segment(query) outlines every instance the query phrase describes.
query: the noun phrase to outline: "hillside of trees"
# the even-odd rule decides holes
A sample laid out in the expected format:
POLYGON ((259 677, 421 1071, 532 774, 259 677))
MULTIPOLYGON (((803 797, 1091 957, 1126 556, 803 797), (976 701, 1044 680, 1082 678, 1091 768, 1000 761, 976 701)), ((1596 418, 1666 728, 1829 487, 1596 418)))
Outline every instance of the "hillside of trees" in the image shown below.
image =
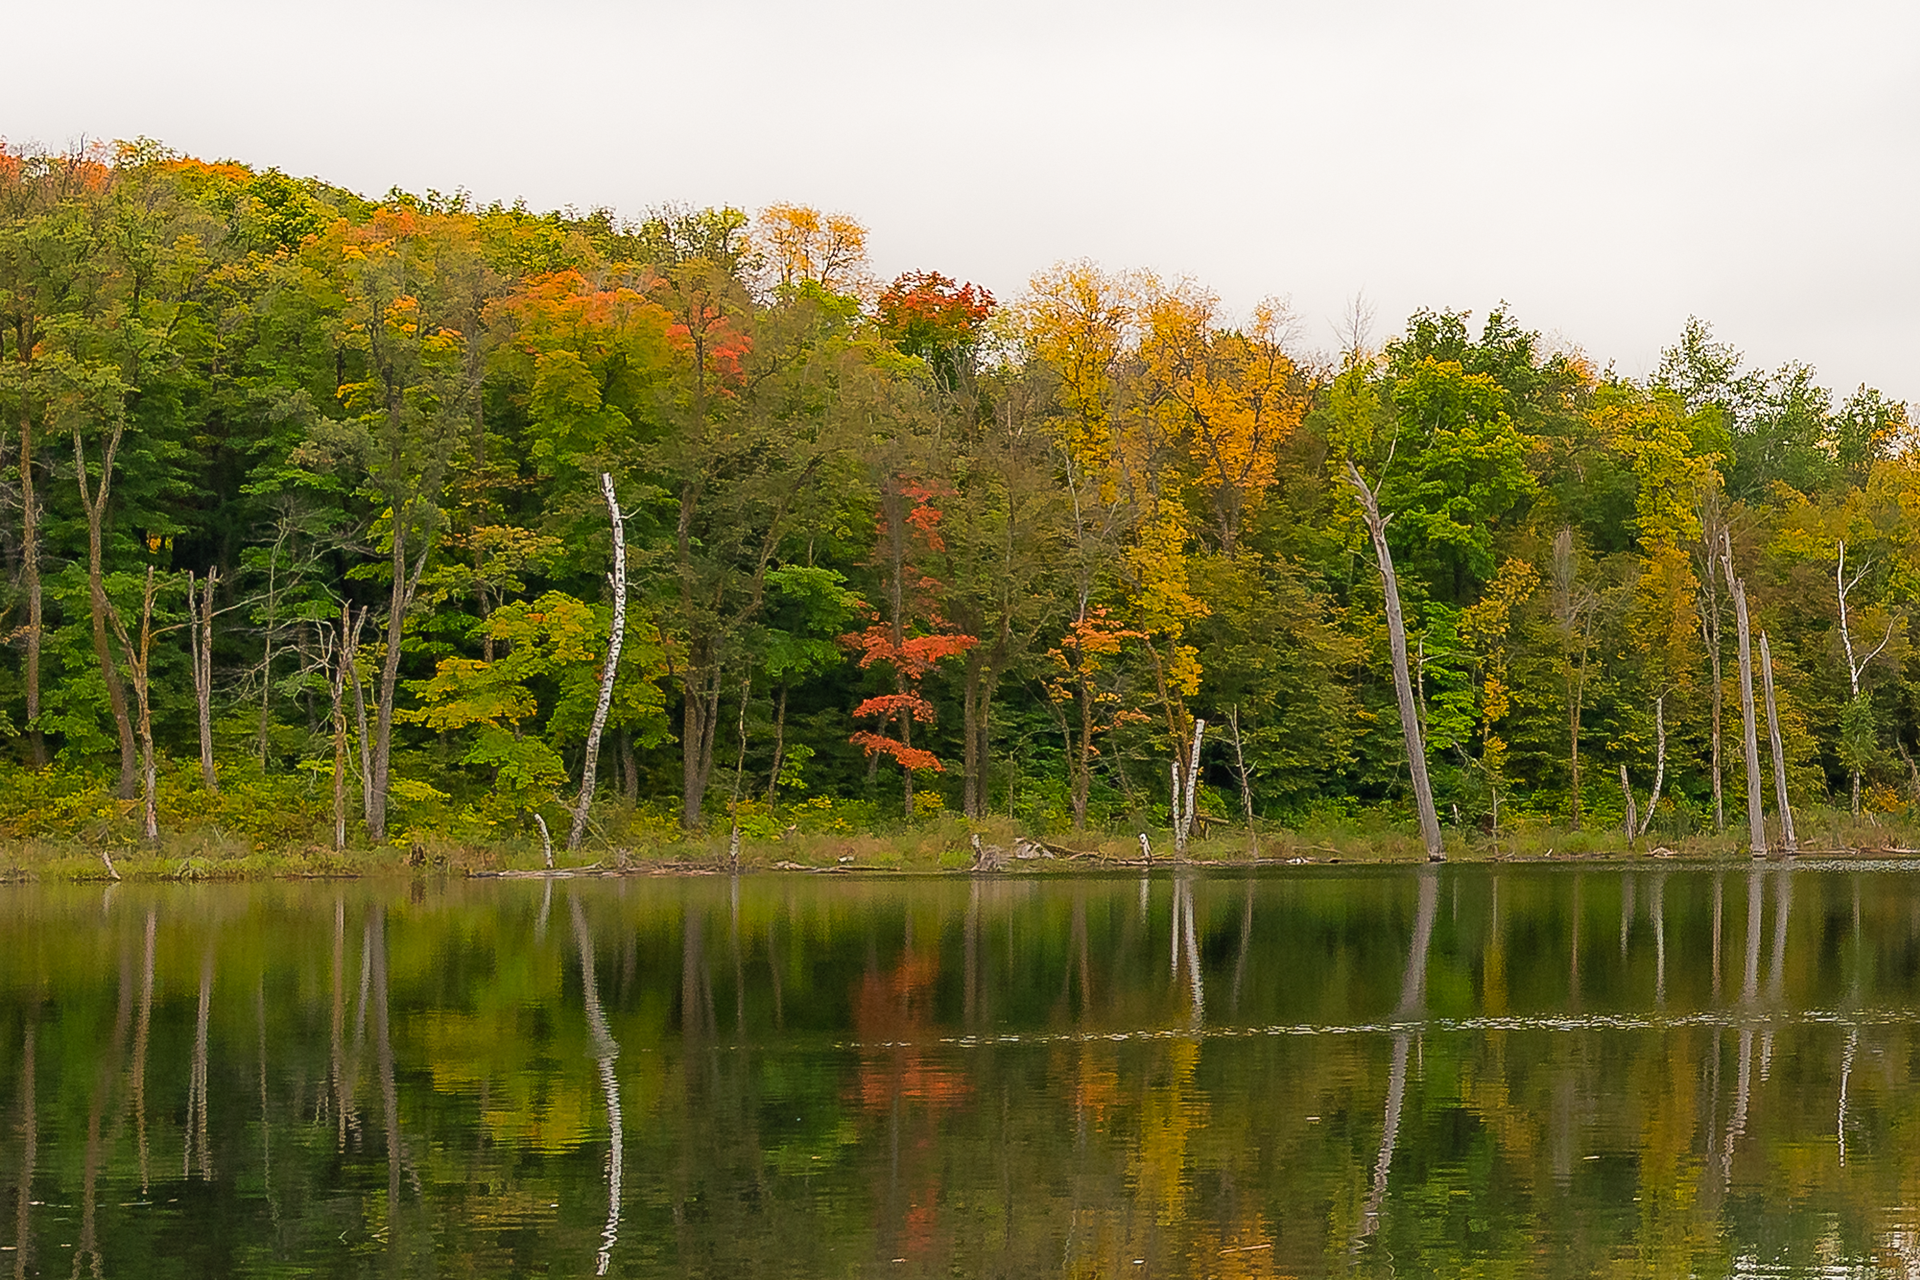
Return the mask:
MULTIPOLYGON (((1276 825, 1413 811, 1379 567, 1359 494, 1376 494, 1404 608, 1411 685, 1439 820, 1460 833, 1623 824, 1660 839, 1743 827, 1746 798, 1735 577, 1752 620, 1756 690, 1771 675, 1785 783, 1795 803, 1871 815, 1906 811, 1920 789, 1920 674, 1907 619, 1920 584, 1920 476, 1905 406, 1868 387, 1836 394, 1806 365, 1759 369, 1690 320, 1644 382, 1544 340, 1513 314, 1422 310, 1383 340, 1357 315, 1338 354, 1315 354, 1278 303, 1235 316, 1201 283, 1064 262, 1005 298, 929 269, 876 280, 857 221, 797 206, 540 213, 433 193, 368 199, 318 180, 189 158, 145 142, 66 153, 0 146, 0 832, 16 839, 122 840, 209 824, 256 843, 536 842, 638 844, 684 831, 885 830, 951 812, 1041 831, 1166 829, 1200 719, 1199 816, 1276 825), (624 529, 625 619, 611 699, 601 699, 617 580, 606 476, 624 529), (593 804, 572 817, 600 719, 593 804)), ((1772 758, 1764 709, 1757 733, 1772 811, 1772 758)))

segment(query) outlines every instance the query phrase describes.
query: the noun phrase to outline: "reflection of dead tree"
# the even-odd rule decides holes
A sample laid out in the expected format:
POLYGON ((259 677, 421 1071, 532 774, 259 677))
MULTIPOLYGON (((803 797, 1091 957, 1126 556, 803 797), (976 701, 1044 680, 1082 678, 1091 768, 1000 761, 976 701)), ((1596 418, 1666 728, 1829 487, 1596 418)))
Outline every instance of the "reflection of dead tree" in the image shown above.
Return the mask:
POLYGON ((74 1274, 79 1275, 82 1257, 91 1257, 93 1271, 97 1278, 102 1272, 97 1233, 97 1196, 98 1176, 103 1154, 101 1123, 122 1059, 133 1014, 133 978, 131 956, 123 951, 118 1004, 110 1046, 99 1067, 89 1109, 83 1164, 80 1237, 74 1252, 74 1274))
POLYGON ((1731 1184, 1731 1165, 1737 1140, 1744 1135, 1751 1092, 1751 1076, 1753 1049, 1753 1031, 1749 1028, 1739 1032, 1738 1049, 1740 1057, 1736 1087, 1735 1102, 1726 1133, 1722 1153, 1722 1189, 1731 1184))
MULTIPOLYGON (((1402 1028, 1395 1036, 1381 1141, 1374 1169, 1372 1188, 1354 1244, 1375 1233, 1379 1224, 1397 1139, 1397 1131, 1403 1106, 1411 1031, 1402 1028)), ((1424 1015, 1428 954, 1437 913, 1438 881, 1436 872, 1429 868, 1420 873, 1414 934, 1394 1020, 1405 1024, 1424 1015)))
POLYGON ((370 915, 372 974, 372 1007, 376 1057, 381 1090, 389 1174, 387 1207, 388 1247, 397 1254, 401 1234, 398 1228, 400 1196, 401 1151, 395 1071, 390 1035, 389 980, 387 946, 384 935, 384 911, 376 909, 370 915))
POLYGON ((262 1169, 262 1187, 276 1232, 282 1227, 279 1203, 272 1189, 271 1148, 271 1125, 269 1107, 266 1011, 263 968, 256 989, 256 1009, 258 1029, 258 1076, 263 1164, 262 1169))
POLYGON ((134 1039, 134 1048, 130 1066, 132 1102, 135 1115, 141 1193, 143 1197, 148 1193, 150 1176, 145 1103, 145 1080, 153 995, 156 931, 156 912, 150 908, 145 921, 141 987, 134 1039))
POLYGON ((210 940, 203 957, 194 1043, 191 1062, 187 1129, 183 1157, 183 1178, 192 1178, 196 1152, 202 1180, 212 1181, 213 1175, 208 1139, 208 1037, 215 956, 214 943, 210 940))
POLYGON ((1197 1032, 1202 1024, 1204 1009, 1204 991, 1195 929, 1191 878, 1185 874, 1175 877, 1173 889, 1172 966, 1173 976, 1177 982, 1183 961, 1188 975, 1191 998, 1191 1016, 1193 1029, 1197 1032))
POLYGON ((1237 1014, 1241 989, 1248 963, 1253 929, 1255 881, 1250 877, 1246 882, 1240 945, 1238 950, 1233 984, 1230 997, 1230 1012, 1237 1014))
POLYGON ((22 1159, 17 1201, 15 1249, 15 1280, 23 1280, 28 1273, 32 1251, 29 1230, 37 1151, 36 1051, 37 1023, 29 1022, 25 1033, 21 1069, 21 1111, 22 1159))
POLYGON ((1399 1004, 1394 1015, 1397 1022, 1418 1018, 1423 1013, 1429 948, 1437 916, 1438 878, 1435 872, 1428 870, 1419 874, 1418 897, 1414 933, 1399 1004))
MULTIPOLYGON (((1767 987, 1767 1001, 1776 1008, 1781 1004, 1784 993, 1784 966, 1788 927, 1792 908, 1792 883, 1788 869, 1782 866, 1775 874, 1774 932, 1767 987)), ((1768 1022, 1762 1036, 1762 1081, 1768 1079, 1775 1035, 1773 1024, 1768 1022)))
POLYGON ((1666 952, 1664 918, 1664 884, 1667 872, 1655 872, 1652 879, 1648 910, 1654 924, 1656 951, 1656 1008, 1664 1008, 1666 995, 1665 986, 1665 966, 1666 952))
POLYGON ((1411 1036, 1403 1030, 1395 1036, 1390 1070, 1382 1138, 1373 1173, 1372 1186, 1355 1243, 1374 1234, 1378 1227, 1384 1203, 1389 1173, 1395 1150, 1398 1126, 1402 1109, 1411 1036))
POLYGON ((1851 1071, 1858 1045, 1859 1031, 1857 1025, 1850 1028, 1843 1053, 1839 1086, 1836 1128, 1839 1164, 1843 1169, 1846 1165, 1847 1150, 1846 1146, 1847 1138, 1846 1131, 1849 1087, 1851 1071))
POLYGON ((1763 918, 1764 873, 1757 867, 1750 873, 1747 889, 1748 911, 1745 962, 1741 1001, 1749 1007, 1756 1002, 1758 995, 1758 969, 1761 929, 1763 918))
POLYGON ((332 972, 331 1033, 329 1073, 336 1130, 336 1149, 344 1152, 346 1145, 348 1118, 351 1102, 345 1066, 344 1020, 345 1016, 345 957, 344 900, 336 896, 332 972))
POLYGON ((592 943, 579 899, 570 895, 570 904, 576 943, 580 955, 586 1012, 609 1119, 610 1145, 607 1169, 608 1183, 608 1216, 601 1235, 602 1243, 596 1255, 595 1275, 605 1275, 609 1265, 611 1252, 617 1241, 620 1218, 624 1139, 621 1103, 614 1067, 620 1049, 609 1029, 600 1003, 595 972, 592 943))

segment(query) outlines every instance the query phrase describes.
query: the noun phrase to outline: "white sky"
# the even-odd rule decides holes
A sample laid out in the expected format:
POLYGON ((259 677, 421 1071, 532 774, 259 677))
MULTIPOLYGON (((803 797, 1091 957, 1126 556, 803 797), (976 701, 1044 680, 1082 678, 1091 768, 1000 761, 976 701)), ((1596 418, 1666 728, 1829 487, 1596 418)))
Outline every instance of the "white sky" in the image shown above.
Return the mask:
POLYGON ((50 144, 147 134, 192 154, 277 166, 376 194, 394 185, 634 213, 663 200, 756 207, 781 198, 851 212, 868 224, 880 273, 931 267, 1013 297, 1033 270, 1070 256, 1197 277, 1240 311, 1265 294, 1290 295, 1309 347, 1332 348, 1335 321, 1363 290, 1386 337, 1416 305, 1485 310, 1505 297, 1519 319, 1633 375, 1646 372, 1693 312, 1762 365, 1804 359, 1843 395, 1861 381, 1920 400, 1920 5, 1843 0, 1790 3, 1318 0, 1303 3, 829 0, 456 2, 21 0, 7 8, 0 137, 50 144))

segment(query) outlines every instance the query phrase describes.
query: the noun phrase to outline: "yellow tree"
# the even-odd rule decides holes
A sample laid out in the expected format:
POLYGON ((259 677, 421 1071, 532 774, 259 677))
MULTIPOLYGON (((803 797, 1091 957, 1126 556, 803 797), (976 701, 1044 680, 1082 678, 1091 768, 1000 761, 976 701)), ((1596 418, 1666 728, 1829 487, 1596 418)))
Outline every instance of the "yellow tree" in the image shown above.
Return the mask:
MULTIPOLYGON (((1601 386, 1589 412, 1600 439, 1629 463, 1636 481, 1634 525, 1641 558, 1630 610, 1630 630, 1654 693, 1655 771, 1649 798, 1635 834, 1645 834, 1660 800, 1665 778, 1668 695, 1691 692, 1703 653, 1703 617, 1697 606, 1701 591, 1689 549, 1702 540, 1702 496, 1719 493, 1718 455, 1699 450, 1685 405, 1669 391, 1646 392, 1627 383, 1601 386)), ((1719 785, 1717 680, 1713 770, 1719 785)))
POLYGON ((754 224, 753 239, 765 257, 769 283, 786 290, 809 282, 835 294, 858 295, 870 283, 867 260, 867 230, 859 221, 844 213, 823 213, 811 207, 778 202, 762 210, 754 224))

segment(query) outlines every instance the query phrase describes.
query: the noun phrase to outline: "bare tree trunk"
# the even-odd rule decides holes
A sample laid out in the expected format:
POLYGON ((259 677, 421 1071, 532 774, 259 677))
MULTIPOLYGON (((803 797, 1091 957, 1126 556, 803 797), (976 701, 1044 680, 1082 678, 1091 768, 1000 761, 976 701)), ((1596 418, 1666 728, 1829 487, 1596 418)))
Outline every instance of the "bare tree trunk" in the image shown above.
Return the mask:
POLYGON ((1721 561, 1735 608, 1742 704, 1744 761, 1745 765, 1751 853, 1756 858, 1767 857, 1768 849, 1764 819, 1761 776, 1758 755, 1755 702, 1753 689, 1750 623, 1743 582, 1733 573, 1730 537, 1723 529, 1721 561))
POLYGON ((108 506, 115 457, 124 431, 124 423, 116 423, 106 443, 97 483, 90 481, 81 433, 76 424, 73 435, 77 479, 88 528, 88 584, 93 646, 107 689, 109 706, 118 734, 121 759, 121 773, 118 794, 123 800, 134 797, 138 774, 136 743, 125 688, 109 642, 107 617, 110 606, 104 587, 104 520, 108 506))
POLYGON ((1624 799, 1624 819, 1623 828, 1630 850, 1637 835, 1639 825, 1635 799, 1630 784, 1627 766, 1622 762, 1619 766, 1620 781, 1624 799))
POLYGON ((1775 695, 1769 644, 1766 633, 1762 631, 1760 638, 1760 651, 1765 703, 1783 850, 1789 857, 1797 854, 1797 837, 1788 790, 1786 765, 1775 695))
POLYGON ((578 850, 586 829, 589 811, 595 788, 600 744, 609 712, 617 677, 626 621, 627 577, 623 521, 611 475, 603 472, 601 479, 602 494, 608 510, 612 527, 613 567, 609 580, 613 590, 613 609, 609 632, 608 652, 602 673, 599 695, 585 747, 582 787, 573 812, 567 847, 569 854, 578 850))
POLYGON ((1409 763, 1409 768, 1423 841, 1429 861, 1445 861, 1445 852, 1429 779, 1422 734, 1412 690, 1403 613, 1386 534, 1388 520, 1380 513, 1375 491, 1368 487, 1357 469, 1349 462, 1346 477, 1360 499, 1382 579, 1399 712, 1409 763))
POLYGON ((1243 811, 1250 839, 1251 855, 1256 860, 1260 854, 1259 833, 1256 825, 1249 773, 1244 756, 1236 703, 1229 711, 1230 725, 1233 737, 1236 770, 1240 786, 1243 811))
POLYGON ((197 710, 200 760, 203 783, 210 794, 218 795, 219 789, 214 759, 211 726, 211 666, 213 594, 218 575, 216 569, 210 568, 203 582, 197 583, 194 573, 188 572, 189 634, 197 710))
POLYGON ((1662 794, 1666 759, 1667 736, 1664 715, 1664 692, 1656 697, 1655 710, 1656 742, 1656 769, 1654 782, 1645 811, 1639 823, 1638 834, 1643 836, 1647 833, 1662 794))
MULTIPOLYGON (((1886 633, 1881 642, 1863 658, 1857 658, 1851 637, 1848 599, 1851 591, 1864 577, 1869 566, 1862 566, 1850 582, 1845 576, 1846 546, 1844 539, 1837 542, 1836 585, 1839 624, 1850 677, 1850 696, 1852 704, 1858 704, 1861 697, 1860 678, 1866 667, 1890 642, 1894 623, 1889 622, 1886 633)), ((1856 758, 1850 761, 1850 807, 1852 816, 1856 819, 1860 816, 1862 775, 1856 758)))

